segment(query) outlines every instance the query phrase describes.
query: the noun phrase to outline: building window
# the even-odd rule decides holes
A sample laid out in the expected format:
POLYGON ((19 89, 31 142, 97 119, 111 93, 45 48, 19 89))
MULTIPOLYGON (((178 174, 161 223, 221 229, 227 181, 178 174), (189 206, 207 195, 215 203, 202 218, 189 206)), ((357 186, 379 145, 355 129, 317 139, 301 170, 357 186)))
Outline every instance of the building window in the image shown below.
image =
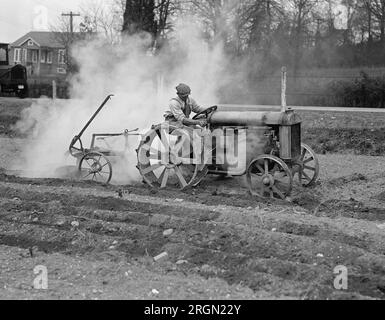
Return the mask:
POLYGON ((0 46, 0 62, 7 62, 7 52, 5 48, 1 48, 0 46))
POLYGON ((38 59, 38 51, 36 50, 32 50, 32 61, 33 63, 37 63, 38 59))
POLYGON ((40 58, 41 63, 45 63, 46 62, 47 52, 48 51, 41 51, 41 60, 40 58))
POLYGON ((48 64, 52 64, 52 61, 53 55, 52 51, 47 51, 47 62, 48 64))
POLYGON ((27 63, 28 51, 27 49, 23 49, 23 57, 24 63, 27 63))
POLYGON ((21 61, 21 49, 19 48, 15 48, 14 51, 14 62, 16 63, 20 63, 21 61))
POLYGON ((28 46, 33 46, 34 44, 32 40, 29 40, 28 42, 28 46))
POLYGON ((57 68, 57 73, 64 74, 66 74, 67 73, 65 68, 57 68))
POLYGON ((58 63, 61 64, 65 64, 65 50, 61 49, 59 49, 58 54, 58 63))

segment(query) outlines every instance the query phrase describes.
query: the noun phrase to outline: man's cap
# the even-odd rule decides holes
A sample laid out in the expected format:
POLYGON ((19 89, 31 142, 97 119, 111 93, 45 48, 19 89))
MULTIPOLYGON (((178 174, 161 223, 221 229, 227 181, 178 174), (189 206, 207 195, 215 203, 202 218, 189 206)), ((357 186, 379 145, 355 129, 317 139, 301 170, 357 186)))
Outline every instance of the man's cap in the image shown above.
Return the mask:
POLYGON ((185 84, 182 83, 180 84, 176 87, 177 93, 178 94, 184 96, 190 95, 191 94, 191 90, 189 86, 185 84))

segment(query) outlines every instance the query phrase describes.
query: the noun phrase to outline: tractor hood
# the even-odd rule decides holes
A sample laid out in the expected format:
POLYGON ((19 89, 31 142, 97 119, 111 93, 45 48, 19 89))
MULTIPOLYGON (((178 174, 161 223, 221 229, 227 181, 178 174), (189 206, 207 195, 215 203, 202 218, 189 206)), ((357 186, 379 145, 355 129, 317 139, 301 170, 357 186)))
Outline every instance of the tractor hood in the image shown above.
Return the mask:
POLYGON ((236 110, 232 110, 231 108, 223 108, 219 107, 217 111, 213 113, 208 122, 217 126, 269 126, 276 125, 289 126, 301 123, 302 121, 299 115, 292 110, 289 110, 285 112, 281 112, 279 107, 263 107, 260 109, 256 108, 246 107, 244 109, 240 108, 236 110))

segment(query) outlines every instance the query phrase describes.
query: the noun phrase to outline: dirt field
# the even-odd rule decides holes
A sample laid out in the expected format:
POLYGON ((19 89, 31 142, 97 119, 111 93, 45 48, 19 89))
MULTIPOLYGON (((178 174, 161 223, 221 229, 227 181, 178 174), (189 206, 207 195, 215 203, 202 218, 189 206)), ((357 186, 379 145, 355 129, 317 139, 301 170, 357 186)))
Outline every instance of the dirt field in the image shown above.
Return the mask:
POLYGON ((322 154, 331 153, 339 153, 363 155, 372 155, 374 156, 385 155, 385 145, 383 142, 385 139, 385 113, 332 112, 320 111, 314 112, 300 112, 303 122, 303 139, 317 152, 322 154))
MULTIPOLYGON (((243 179, 220 179, 209 176, 199 188, 185 192, 171 191, 153 192, 143 185, 107 186, 69 180, 21 178, 0 173, 0 298, 27 299, 297 299, 385 299, 385 173, 383 169, 384 157, 351 154, 320 154, 321 174, 320 182, 310 190, 295 186, 292 202, 262 202, 248 195, 243 179), (34 268, 39 264, 48 268, 49 289, 45 291, 33 290, 34 268), (334 268, 341 264, 348 268, 348 290, 337 291, 334 287, 334 268), (156 263, 152 258, 164 252, 169 255, 156 263)), ((0 167, 6 169, 17 159, 24 140, 11 134, 3 135, 0 139, 1 150, 0 167)), ((312 113, 308 118, 317 121, 312 113)))

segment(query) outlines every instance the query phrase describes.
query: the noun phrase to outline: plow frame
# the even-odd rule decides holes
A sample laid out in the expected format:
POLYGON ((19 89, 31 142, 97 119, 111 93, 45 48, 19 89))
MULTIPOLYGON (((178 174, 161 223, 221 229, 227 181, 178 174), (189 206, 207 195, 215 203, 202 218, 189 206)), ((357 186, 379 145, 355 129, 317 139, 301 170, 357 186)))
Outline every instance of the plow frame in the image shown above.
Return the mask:
POLYGON ((131 136, 140 136, 139 129, 129 130, 126 129, 123 133, 101 133, 93 134, 90 147, 89 149, 85 148, 82 141, 82 137, 84 133, 107 103, 114 95, 109 94, 87 123, 82 129, 79 134, 74 137, 71 142, 69 148, 69 154, 76 158, 78 171, 78 178, 83 179, 91 178, 93 181, 100 182, 107 184, 111 182, 113 169, 109 157, 115 157, 124 158, 129 146, 128 138, 131 136), (123 151, 112 150, 107 141, 108 138, 113 138, 116 137, 125 137, 125 146, 123 151), (108 148, 101 148, 96 146, 96 141, 104 141, 108 148), (79 146, 75 146, 78 142, 79 146))

